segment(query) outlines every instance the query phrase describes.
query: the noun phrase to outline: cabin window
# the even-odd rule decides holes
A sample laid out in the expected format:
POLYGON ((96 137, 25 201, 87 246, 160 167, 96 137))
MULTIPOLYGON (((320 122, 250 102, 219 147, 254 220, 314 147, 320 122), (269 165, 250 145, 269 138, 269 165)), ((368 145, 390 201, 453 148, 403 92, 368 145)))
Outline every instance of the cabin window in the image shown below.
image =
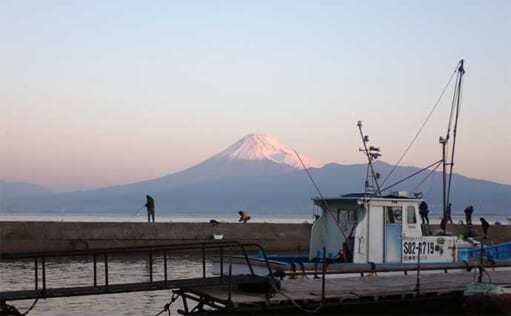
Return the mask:
POLYGON ((401 224, 402 222, 402 208, 400 207, 386 207, 386 216, 385 223, 388 224, 401 224))
POLYGON ((346 222, 350 223, 357 222, 357 210, 346 210, 338 209, 336 214, 337 216, 336 221, 337 219, 337 223, 342 223, 346 222))
POLYGON ((355 210, 349 210, 347 216, 348 214, 347 218, 349 222, 357 222, 357 211, 355 210))
POLYGON ((416 211, 414 206, 408 206, 407 209, 407 224, 417 224, 416 211))

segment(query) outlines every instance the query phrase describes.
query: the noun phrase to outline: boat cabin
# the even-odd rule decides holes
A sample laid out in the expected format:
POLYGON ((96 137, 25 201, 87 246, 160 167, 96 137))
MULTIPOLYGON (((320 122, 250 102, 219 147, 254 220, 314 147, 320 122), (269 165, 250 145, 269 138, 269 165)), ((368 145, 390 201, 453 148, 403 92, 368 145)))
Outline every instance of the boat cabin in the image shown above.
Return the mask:
POLYGON ((350 194, 332 198, 313 198, 314 204, 322 208, 322 214, 314 223, 312 228, 309 255, 310 260, 322 258, 324 254, 328 258, 344 262, 363 263, 416 263, 420 252, 420 262, 453 262, 457 260, 456 242, 457 238, 452 236, 424 236, 420 222, 419 205, 422 200, 414 196, 410 196, 405 192, 399 192, 384 196, 377 196, 366 194, 350 194))

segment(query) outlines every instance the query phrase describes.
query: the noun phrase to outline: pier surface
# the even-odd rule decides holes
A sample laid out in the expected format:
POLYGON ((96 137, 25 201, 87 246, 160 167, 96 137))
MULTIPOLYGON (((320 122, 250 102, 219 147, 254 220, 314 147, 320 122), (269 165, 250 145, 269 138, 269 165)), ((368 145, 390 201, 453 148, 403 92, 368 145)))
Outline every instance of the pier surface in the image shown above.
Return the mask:
MULTIPOLYGON (((287 252, 302 253, 308 251, 310 235, 311 224, 255 223, 242 224, 236 223, 222 223, 215 225, 208 223, 160 223, 150 224, 146 223, 96 222, 26 222, 6 221, 0 223, 0 253, 47 251, 69 251, 89 249, 100 249, 118 247, 131 247, 161 245, 176 243, 213 240, 213 235, 223 235, 223 240, 234 240, 242 242, 255 242, 261 245, 269 252, 287 252)), ((511 241, 511 225, 492 226, 489 231, 489 243, 511 241)), ((466 225, 448 225, 448 231, 455 235, 460 235, 466 231, 466 225)), ((476 235, 483 236, 479 226, 474 226, 476 235)), ((439 230, 438 225, 431 225, 433 231, 439 230)))
MULTIPOLYGON (((230 309, 239 312, 282 310, 289 309, 299 311, 299 307, 319 307, 320 305, 340 308, 341 307, 356 304, 385 304, 391 302, 397 302, 401 305, 421 301, 463 301, 463 292, 466 286, 477 280, 477 273, 468 271, 447 273, 438 272, 432 273, 422 273, 420 279, 420 291, 417 290, 417 278, 415 273, 395 275, 327 278, 325 284, 325 296, 322 300, 322 280, 310 278, 292 279, 282 280, 282 289, 269 298, 264 294, 250 293, 236 289, 232 291, 230 301, 229 301, 227 289, 217 288, 186 289, 182 294, 189 299, 206 298, 210 301, 226 307, 226 312, 230 309)), ((494 284, 511 286, 511 270, 501 270, 499 271, 489 271, 483 281, 488 282, 488 275, 494 284)))

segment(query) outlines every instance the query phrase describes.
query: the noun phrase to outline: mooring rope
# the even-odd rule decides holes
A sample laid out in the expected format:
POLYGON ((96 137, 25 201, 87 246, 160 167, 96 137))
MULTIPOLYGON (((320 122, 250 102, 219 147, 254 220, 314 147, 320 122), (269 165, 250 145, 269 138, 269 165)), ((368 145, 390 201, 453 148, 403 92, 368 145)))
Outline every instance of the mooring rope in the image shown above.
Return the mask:
POLYGON ((309 309, 304 307, 294 299, 290 296, 282 292, 282 290, 277 288, 274 284, 274 282, 270 282, 271 285, 274 291, 279 294, 286 298, 297 308, 301 311, 308 314, 316 314, 323 306, 323 301, 320 302, 318 306, 312 309, 309 309))
POLYGON ((31 306, 23 313, 20 315, 26 316, 24 315, 28 315, 29 312, 34 308, 37 303, 39 299, 38 297, 37 299, 35 299, 31 306))
POLYGON ((170 306, 180 297, 177 295, 178 294, 174 292, 171 297, 171 300, 166 304, 164 306, 162 310, 156 314, 154 315, 157 316, 158 316, 162 314, 166 311, 167 311, 169 316, 171 315, 170 306))

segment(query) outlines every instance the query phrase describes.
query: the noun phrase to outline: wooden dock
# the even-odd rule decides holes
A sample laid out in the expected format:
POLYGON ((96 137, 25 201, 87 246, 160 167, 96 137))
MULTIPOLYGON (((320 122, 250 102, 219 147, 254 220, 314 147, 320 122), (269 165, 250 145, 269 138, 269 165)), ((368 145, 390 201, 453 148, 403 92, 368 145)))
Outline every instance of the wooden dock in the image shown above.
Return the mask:
POLYGON ((207 243, 203 242, 161 246, 117 248, 66 252, 55 252, 0 254, 0 261, 22 261, 34 263, 23 266, 27 273, 33 275, 33 288, 25 290, 6 289, 0 292, 0 315, 8 315, 13 307, 7 303, 15 300, 59 298, 75 296, 108 294, 173 289, 174 294, 166 308, 178 298, 182 299, 183 309, 178 312, 185 315, 216 314, 290 314, 329 313, 356 313, 365 312, 374 313, 403 311, 408 314, 413 310, 432 314, 460 312, 465 302, 464 291, 467 285, 480 281, 511 287, 511 261, 489 261, 465 262, 461 264, 413 265, 399 266, 379 264, 348 266, 331 263, 325 258, 315 265, 315 271, 294 271, 286 276, 284 270, 274 269, 263 248, 257 244, 246 244, 229 241, 212 241, 207 243), (87 285, 78 287, 64 284, 57 288, 48 286, 46 279, 54 272, 46 270, 50 261, 64 258, 80 258, 91 265, 92 269, 82 275, 87 285), (136 255, 147 258, 147 281, 120 283, 109 282, 114 273, 109 267, 112 256, 136 255), (168 271, 168 257, 184 252, 198 254, 202 275, 188 279, 180 279, 168 271), (249 272, 245 275, 232 274, 232 260, 236 255, 243 259, 249 272), (219 261, 219 275, 213 275, 205 263, 213 258, 219 261), (256 263, 247 256, 249 247, 263 255, 256 263), (154 270, 157 264, 163 273, 156 278, 154 270), (265 275, 256 275, 255 270, 262 271, 265 267, 265 275), (435 267, 436 271, 426 271, 435 267), (156 256, 162 260, 155 261, 156 256), (414 269, 420 269, 418 274, 414 269), (224 263, 228 264, 224 270, 224 263), (285 278, 279 281, 278 277, 285 278))
MULTIPOLYGON (((233 288, 229 297, 229 289, 216 287, 195 289, 189 288, 178 291, 184 300, 191 300, 209 307, 211 310, 179 311, 183 314, 248 313, 280 313, 307 314, 311 312, 379 312, 404 312, 408 313, 414 310, 421 312, 441 312, 445 313, 460 312, 463 305, 465 287, 473 282, 477 282, 478 272, 462 272, 441 273, 423 273, 420 277, 419 289, 417 286, 417 278, 415 274, 354 277, 336 277, 326 278, 325 283, 324 298, 322 298, 322 280, 311 278, 289 279, 281 281, 281 289, 270 296, 264 293, 252 293, 233 288)), ((488 271, 482 282, 490 280, 495 284, 511 286, 511 270, 501 270, 499 271, 488 271)))

